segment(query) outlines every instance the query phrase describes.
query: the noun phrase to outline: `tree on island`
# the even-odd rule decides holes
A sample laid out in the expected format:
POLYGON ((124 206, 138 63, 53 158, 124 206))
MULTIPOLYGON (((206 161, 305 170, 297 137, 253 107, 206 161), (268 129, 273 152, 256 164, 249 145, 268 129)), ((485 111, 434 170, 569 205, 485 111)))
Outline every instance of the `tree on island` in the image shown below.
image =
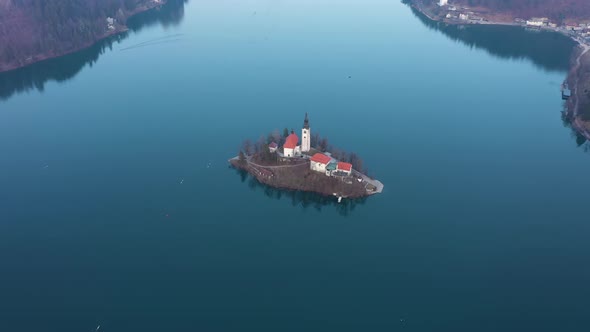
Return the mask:
POLYGON ((329 141, 325 137, 320 139, 318 143, 318 149, 323 152, 326 152, 328 149, 329 145, 329 141))
POLYGON ((258 154, 259 158, 260 161, 266 163, 276 163, 278 160, 278 156, 276 153, 272 153, 270 152, 268 144, 265 144, 262 149, 260 153, 258 154))
POLYGON ((348 157, 349 163, 352 164, 352 167, 357 170, 361 172, 365 172, 363 160, 355 153, 351 153, 348 157))
POLYGON ((262 134, 257 141, 256 141, 254 149, 256 154, 263 152, 264 152, 265 149, 268 150, 268 145, 264 136, 262 134))
POLYGON ((311 135, 310 140, 310 145, 313 147, 317 147, 321 138, 320 137, 319 133, 315 133, 311 135))
POLYGON ((247 162, 246 157, 243 151, 240 150, 239 154, 238 161, 241 165, 245 165, 247 162))
POLYGON ((285 127, 283 130, 283 138, 287 138, 288 137, 290 133, 288 129, 288 128, 285 127))
POLYGON ((277 129, 276 129, 272 131, 274 132, 269 133, 267 138, 267 142, 265 143, 269 144, 273 142, 277 143, 278 145, 282 145, 282 137, 280 131, 277 129))
POLYGON ((242 148, 241 150, 247 155, 251 155, 252 151, 252 143, 249 139, 245 139, 242 143, 242 148))

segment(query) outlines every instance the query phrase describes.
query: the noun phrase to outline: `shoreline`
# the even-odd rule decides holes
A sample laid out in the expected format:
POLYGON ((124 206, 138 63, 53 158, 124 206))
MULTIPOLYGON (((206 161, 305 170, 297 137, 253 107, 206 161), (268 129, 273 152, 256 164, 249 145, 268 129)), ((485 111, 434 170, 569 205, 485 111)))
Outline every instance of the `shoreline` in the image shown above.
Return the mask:
MULTIPOLYGON (((58 53, 54 54, 50 52, 41 53, 33 56, 31 61, 24 64, 13 63, 4 65, 0 64, 0 74, 2 74, 14 71, 45 61, 61 57, 81 51, 91 47, 101 41, 106 39, 129 31, 128 25, 117 26, 116 30, 109 31, 93 40, 89 41, 78 47, 58 53)), ((137 8, 130 12, 126 18, 127 20, 137 15, 163 6, 167 4, 168 0, 161 0, 158 2, 152 1, 145 5, 137 8)))
MULTIPOLYGON (((590 131, 584 126, 584 122, 579 115, 579 102, 580 98, 578 88, 580 84, 579 71, 583 65, 581 60, 586 54, 590 52, 590 44, 579 38, 557 28, 541 27, 543 28, 536 28, 540 31, 555 32, 572 40, 577 44, 576 48, 581 48, 580 52, 575 52, 574 56, 571 60, 572 65, 564 81, 569 83, 570 88, 572 92, 572 96, 566 102, 567 107, 565 111, 566 115, 571 117, 571 125, 573 129, 590 141, 590 131)), ((468 21, 456 22, 452 20, 433 17, 420 3, 411 2, 409 7, 413 8, 433 22, 440 22, 451 25, 480 25, 503 26, 509 26, 526 28, 525 26, 512 22, 491 21, 487 20, 475 22, 468 21)))
POLYGON ((271 166, 259 165, 250 160, 251 157, 247 157, 246 164, 241 164, 238 156, 228 160, 230 166, 235 169, 245 171, 257 181, 262 184, 279 190, 288 191, 295 191, 313 193, 325 197, 331 197, 351 199, 358 199, 368 197, 382 192, 382 186, 380 182, 375 180, 371 180, 363 174, 356 172, 355 175, 363 178, 363 182, 347 184, 336 179, 327 177, 323 174, 314 174, 314 172, 309 172, 309 161, 307 160, 290 165, 271 166), (295 173, 308 172, 312 179, 307 181, 303 181, 296 185, 288 183, 290 179, 285 179, 285 174, 281 174, 280 170, 288 170, 283 172, 295 173), (366 181, 378 182, 381 186, 377 191, 371 191, 366 187, 369 183, 366 181), (325 186, 316 187, 314 180, 331 181, 329 185, 329 189, 325 186), (314 176, 318 178, 313 179, 314 176))

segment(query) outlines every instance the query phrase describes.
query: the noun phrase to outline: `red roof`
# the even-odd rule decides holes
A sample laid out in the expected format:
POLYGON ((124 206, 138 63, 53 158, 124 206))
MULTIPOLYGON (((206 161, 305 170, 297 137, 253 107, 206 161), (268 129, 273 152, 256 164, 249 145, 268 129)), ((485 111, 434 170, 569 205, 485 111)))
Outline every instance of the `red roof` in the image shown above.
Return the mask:
POLYGON ((269 147, 272 148, 277 148, 278 146, 276 142, 273 142, 269 144, 269 147))
POLYGON ((350 172, 352 169, 352 165, 350 163, 342 162, 338 162, 338 164, 337 168, 340 170, 342 170, 350 172))
POLYGON ((291 149, 295 149, 299 140, 299 138, 295 133, 291 133, 286 139, 286 141, 284 145, 282 146, 285 148, 291 149))
POLYGON ((331 160, 331 158, 325 155, 320 153, 317 153, 312 156, 311 161, 312 161, 324 164, 328 164, 331 160))

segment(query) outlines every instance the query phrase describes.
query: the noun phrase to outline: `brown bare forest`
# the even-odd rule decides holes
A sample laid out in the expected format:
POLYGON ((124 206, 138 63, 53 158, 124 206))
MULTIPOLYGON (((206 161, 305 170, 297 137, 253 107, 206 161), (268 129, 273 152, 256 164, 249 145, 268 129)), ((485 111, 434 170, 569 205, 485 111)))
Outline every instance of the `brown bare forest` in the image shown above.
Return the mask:
POLYGON ((0 71, 12 69, 44 59, 68 53, 90 45, 99 39, 123 29, 127 19, 130 15, 156 3, 152 0, 0 0, 0 56, 0 71), (107 24, 107 16, 116 19, 116 23, 109 28, 107 24))
POLYGON ((548 17, 559 22, 563 22, 569 19, 579 20, 582 19, 590 19, 590 0, 450 0, 449 2, 456 5, 464 5, 472 7, 481 7, 498 12, 509 13, 516 17, 528 18, 533 17, 548 17))

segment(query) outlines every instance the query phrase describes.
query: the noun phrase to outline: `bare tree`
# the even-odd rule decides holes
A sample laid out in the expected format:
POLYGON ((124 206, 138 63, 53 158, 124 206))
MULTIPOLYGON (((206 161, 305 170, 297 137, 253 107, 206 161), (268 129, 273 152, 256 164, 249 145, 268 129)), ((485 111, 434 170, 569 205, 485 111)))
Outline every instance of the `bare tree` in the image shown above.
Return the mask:
POLYGON ((263 151, 265 146, 266 146, 266 140, 264 136, 262 134, 257 141, 255 145, 255 152, 258 153, 263 151))
POLYGON ((271 134, 272 138, 275 143, 279 144, 281 140, 281 135, 278 129, 275 129, 271 134))
POLYGON ((351 153, 349 157, 349 161, 352 165, 354 169, 358 170, 359 172, 363 172, 364 170, 364 164, 362 159, 355 153, 351 153))
POLYGON ((319 147, 320 151, 324 152, 327 151, 329 144, 327 138, 322 138, 319 143, 319 147))
POLYGON ((310 145, 313 147, 317 147, 319 144, 321 138, 320 137, 319 133, 315 133, 311 135, 310 140, 310 145))
POLYGON ((249 140, 251 139, 245 139, 242 144, 242 149, 246 155, 250 155, 252 152, 252 142, 249 140))
POLYGON ((245 156, 243 151, 240 151, 239 153, 239 157, 238 162, 242 165, 244 165, 246 162, 246 156, 245 156))

